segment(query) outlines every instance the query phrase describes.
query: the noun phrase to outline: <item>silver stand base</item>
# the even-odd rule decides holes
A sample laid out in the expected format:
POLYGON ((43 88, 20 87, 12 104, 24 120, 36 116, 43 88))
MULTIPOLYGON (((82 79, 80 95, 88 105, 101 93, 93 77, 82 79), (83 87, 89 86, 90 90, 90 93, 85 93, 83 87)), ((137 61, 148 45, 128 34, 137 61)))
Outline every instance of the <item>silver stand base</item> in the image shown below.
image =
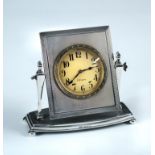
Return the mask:
POLYGON ((132 124, 135 120, 132 113, 130 111, 125 105, 126 104, 121 103, 122 107, 122 111, 120 112, 112 112, 90 115, 86 116, 82 116, 71 118, 66 118, 59 120, 53 120, 49 119, 48 108, 44 109, 43 110, 42 112, 43 118, 39 119, 37 119, 37 111, 34 111, 29 113, 23 118, 27 123, 29 127, 29 133, 33 135, 35 135, 39 133, 60 132, 68 132, 75 131, 92 129, 105 127, 108 126, 114 125, 127 122, 128 123, 132 124))

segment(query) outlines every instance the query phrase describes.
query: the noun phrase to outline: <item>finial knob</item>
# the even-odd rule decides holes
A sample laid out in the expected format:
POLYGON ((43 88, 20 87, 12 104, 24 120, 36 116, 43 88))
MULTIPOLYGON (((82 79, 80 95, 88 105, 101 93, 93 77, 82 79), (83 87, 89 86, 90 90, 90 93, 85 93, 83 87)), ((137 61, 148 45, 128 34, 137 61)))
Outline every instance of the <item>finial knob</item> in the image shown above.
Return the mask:
POLYGON ((121 55, 118 50, 116 53, 116 55, 115 68, 119 67, 123 67, 123 70, 126 71, 128 67, 126 63, 126 61, 123 65, 122 63, 120 59, 121 59, 121 55))
POLYGON ((42 62, 40 61, 38 61, 37 65, 38 67, 42 67, 42 62))
POLYGON ((120 59, 121 57, 121 55, 118 50, 116 53, 116 59, 120 59))

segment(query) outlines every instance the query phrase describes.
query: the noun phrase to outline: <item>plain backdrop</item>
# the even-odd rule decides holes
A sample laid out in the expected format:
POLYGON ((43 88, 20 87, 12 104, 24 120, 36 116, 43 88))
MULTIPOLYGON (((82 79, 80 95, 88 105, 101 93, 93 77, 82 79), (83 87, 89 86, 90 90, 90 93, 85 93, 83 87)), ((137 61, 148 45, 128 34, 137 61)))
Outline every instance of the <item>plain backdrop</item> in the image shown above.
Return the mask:
MULTIPOLYGON (((61 0, 4 0, 4 155, 30 155, 34 154, 41 155, 43 154, 48 155, 104 155, 150 155, 150 1, 148 0, 61 0), (136 123, 132 125, 124 124, 91 131, 78 132, 58 134, 47 134, 35 137, 28 135, 28 128, 26 123, 22 119, 27 113, 37 108, 37 98, 35 81, 31 81, 30 77, 35 74, 37 61, 41 59, 41 47, 39 37, 39 32, 50 30, 55 30, 77 28, 97 26, 103 26, 109 24, 111 32, 114 53, 119 50, 122 55, 122 62, 126 61, 129 67, 127 72, 123 72, 120 90, 120 98, 129 108, 133 113, 136 119, 136 123)), ((44 93, 44 101, 46 107, 47 105, 46 90, 44 93)))

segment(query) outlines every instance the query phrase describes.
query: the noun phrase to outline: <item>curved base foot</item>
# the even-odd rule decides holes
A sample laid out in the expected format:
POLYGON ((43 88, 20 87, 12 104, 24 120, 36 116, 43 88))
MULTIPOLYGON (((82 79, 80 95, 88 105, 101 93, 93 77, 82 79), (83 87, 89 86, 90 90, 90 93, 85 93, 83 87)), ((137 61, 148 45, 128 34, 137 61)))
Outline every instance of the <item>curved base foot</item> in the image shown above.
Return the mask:
POLYGON ((36 135, 37 133, 62 132, 69 132, 83 130, 87 130, 92 129, 105 127, 122 123, 126 123, 133 124, 135 121, 135 119, 130 111, 125 105, 126 104, 121 103, 122 107, 122 111, 116 112, 103 113, 91 115, 76 117, 60 119, 61 120, 52 120, 49 118, 48 109, 44 109, 43 112, 44 117, 41 119, 37 119, 36 116, 36 111, 31 112, 24 117, 24 119, 27 123, 29 127, 29 133, 32 135, 36 135))

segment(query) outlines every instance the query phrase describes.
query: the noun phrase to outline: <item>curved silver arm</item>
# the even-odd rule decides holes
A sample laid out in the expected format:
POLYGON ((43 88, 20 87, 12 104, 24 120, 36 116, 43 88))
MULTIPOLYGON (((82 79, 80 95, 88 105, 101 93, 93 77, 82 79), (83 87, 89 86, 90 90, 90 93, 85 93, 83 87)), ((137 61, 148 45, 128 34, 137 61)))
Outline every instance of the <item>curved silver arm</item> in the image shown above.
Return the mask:
POLYGON ((42 107, 43 102, 42 104, 43 91, 45 80, 45 76, 43 72, 42 65, 42 64, 39 60, 38 63, 38 69, 36 73, 36 75, 32 76, 31 79, 35 79, 36 80, 37 88, 38 100, 38 104, 37 119, 39 119, 43 117, 42 113, 41 115, 42 107))
POLYGON ((121 54, 118 52, 116 52, 115 66, 117 78, 118 89, 120 89, 120 84, 121 78, 122 70, 127 71, 128 66, 127 65, 125 61, 122 65, 121 58, 121 54))

